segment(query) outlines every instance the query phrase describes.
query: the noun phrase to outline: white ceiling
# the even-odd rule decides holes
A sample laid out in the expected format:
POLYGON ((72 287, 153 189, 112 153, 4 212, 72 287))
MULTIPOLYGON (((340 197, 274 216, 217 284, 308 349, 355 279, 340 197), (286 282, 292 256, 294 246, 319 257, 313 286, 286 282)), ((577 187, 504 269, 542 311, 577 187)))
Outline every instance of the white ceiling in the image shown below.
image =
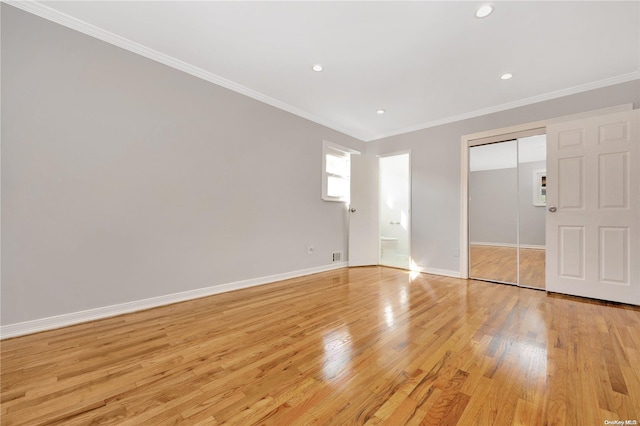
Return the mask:
POLYGON ((495 12, 485 19, 477 19, 473 12, 483 2, 287 2, 86 1, 48 2, 10 2, 18 7, 108 41, 366 141, 630 80, 640 78, 640 1, 607 2, 494 2, 495 12), (312 72, 312 64, 323 64, 325 72, 312 72), (505 82, 499 78, 506 71, 515 76, 505 82), (387 110, 383 116, 375 113, 379 108, 387 110))

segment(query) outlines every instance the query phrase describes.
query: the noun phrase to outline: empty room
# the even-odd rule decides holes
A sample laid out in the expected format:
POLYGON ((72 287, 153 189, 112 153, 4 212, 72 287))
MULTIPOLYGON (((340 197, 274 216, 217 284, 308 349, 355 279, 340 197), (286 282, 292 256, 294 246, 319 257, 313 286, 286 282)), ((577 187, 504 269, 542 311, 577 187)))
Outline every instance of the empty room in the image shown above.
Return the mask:
POLYGON ((640 1, 507 2, 45 1, 0 2, 1 80, 0 425, 374 425, 637 425, 640 420, 640 1))

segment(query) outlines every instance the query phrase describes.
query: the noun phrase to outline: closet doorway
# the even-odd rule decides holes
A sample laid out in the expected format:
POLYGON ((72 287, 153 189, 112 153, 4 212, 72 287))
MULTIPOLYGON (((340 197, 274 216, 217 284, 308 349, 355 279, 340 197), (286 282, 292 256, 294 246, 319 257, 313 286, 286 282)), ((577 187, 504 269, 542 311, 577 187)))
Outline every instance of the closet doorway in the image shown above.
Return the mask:
POLYGON ((469 271, 470 278, 534 288, 545 289, 545 257, 546 173, 546 134, 537 134, 495 142, 481 143, 469 147, 468 201, 469 271))

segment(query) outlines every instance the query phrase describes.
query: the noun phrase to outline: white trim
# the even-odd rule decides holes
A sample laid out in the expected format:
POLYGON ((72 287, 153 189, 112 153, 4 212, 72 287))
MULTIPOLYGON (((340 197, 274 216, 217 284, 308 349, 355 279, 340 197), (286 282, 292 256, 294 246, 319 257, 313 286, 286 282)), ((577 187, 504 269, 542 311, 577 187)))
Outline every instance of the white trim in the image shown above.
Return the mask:
POLYGON ((469 276, 468 249, 469 251, 468 230, 468 179, 469 167, 468 150, 475 140, 520 132, 525 132, 540 128, 545 128, 545 134, 547 125, 554 123, 570 120, 585 118, 597 115, 609 114, 633 109, 633 104, 631 103, 611 107, 543 120, 527 123, 461 136, 461 200, 460 223, 460 277, 468 280, 469 276))
POLYGON ((505 247, 517 248, 518 247, 525 249, 544 249, 547 247, 544 245, 530 245, 524 244, 506 243, 484 242, 470 242, 470 245, 484 246, 505 247))
POLYGON ((519 248, 523 249, 542 250, 546 250, 546 246, 544 245, 534 245, 520 244, 519 248))
POLYGON ((355 149, 340 145, 327 140, 323 140, 323 151, 326 147, 327 148, 344 152, 353 155, 358 155, 362 154, 361 151, 355 150, 355 149))
POLYGON ((363 139, 367 142, 416 131, 473 118, 508 110, 541 102, 584 92, 640 79, 640 70, 601 80, 556 91, 486 108, 444 118, 417 125, 407 127, 390 132, 378 135, 374 138, 363 139))
POLYGON ((368 140, 370 136, 342 128, 306 111, 239 84, 181 60, 155 50, 86 22, 51 8, 39 1, 23 0, 1 0, 10 5, 48 20, 116 46, 176 69, 196 77, 223 87, 303 118, 363 141, 368 140))
MULTIPOLYGON (((418 265, 414 263, 409 271, 414 272, 429 274, 434 275, 444 276, 456 278, 462 278, 460 271, 455 271, 442 269, 425 267, 418 265)), ((384 264, 380 266, 385 266, 384 264)))
POLYGON ((322 190, 321 197, 323 201, 334 202, 339 202, 349 204, 350 202, 351 188, 351 162, 350 155, 360 155, 359 151, 336 144, 327 140, 323 140, 322 151, 322 190), (339 176, 330 174, 326 170, 326 158, 328 154, 331 154, 345 158, 349 163, 349 176, 339 176), (328 195, 328 178, 334 176, 342 178, 348 181, 349 189, 349 193, 345 196, 341 197, 328 195))
POLYGON ((485 246, 506 247, 514 248, 518 247, 518 243, 509 243, 489 242, 470 242, 469 245, 485 246))
POLYGON ((459 251, 460 259, 460 277, 464 279, 469 279, 469 239, 468 212, 468 193, 469 189, 468 185, 469 175, 469 142, 463 135, 462 139, 461 156, 461 192, 460 190, 461 197, 460 204, 461 208, 460 213, 460 247, 459 251))
POLYGON ((605 79, 499 105, 452 116, 396 130, 371 137, 369 133, 355 132, 327 122, 318 116, 217 75, 173 57, 157 51, 138 43, 56 10, 39 1, 27 0, 1 0, 7 4, 82 33, 132 52, 249 97, 363 141, 367 142, 472 118, 520 107, 587 91, 640 79, 640 70, 605 79))
POLYGON ((348 267, 347 261, 328 265, 290 272, 218 285, 171 294, 87 310, 13 324, 0 326, 0 339, 4 339, 68 326, 148 309, 236 290, 257 286, 327 271, 348 267))
POLYGON ((461 273, 458 271, 447 270, 434 268, 429 268, 419 267, 419 272, 429 274, 450 277, 457 278, 461 278, 461 273))

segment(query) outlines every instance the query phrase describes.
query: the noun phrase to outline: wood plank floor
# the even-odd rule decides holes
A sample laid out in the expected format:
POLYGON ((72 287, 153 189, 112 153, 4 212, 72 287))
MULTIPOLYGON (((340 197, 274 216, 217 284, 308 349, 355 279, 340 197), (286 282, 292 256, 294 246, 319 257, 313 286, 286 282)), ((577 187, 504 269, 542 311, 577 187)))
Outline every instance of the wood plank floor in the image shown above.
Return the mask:
MULTIPOLYGON (((480 279, 510 283, 518 283, 518 266, 517 249, 513 247, 492 246, 484 245, 470 245, 470 276, 480 279)), ((520 286, 545 289, 545 260, 546 250, 542 249, 520 248, 520 278, 519 282, 520 286)))
POLYGON ((328 425, 359 424, 418 425, 603 425, 605 420, 640 420, 640 308, 560 296, 523 288, 419 274, 383 267, 365 267, 339 270, 223 294, 75 326, 1 341, 1 425, 59 425, 113 424, 126 425, 307 424, 328 425))

